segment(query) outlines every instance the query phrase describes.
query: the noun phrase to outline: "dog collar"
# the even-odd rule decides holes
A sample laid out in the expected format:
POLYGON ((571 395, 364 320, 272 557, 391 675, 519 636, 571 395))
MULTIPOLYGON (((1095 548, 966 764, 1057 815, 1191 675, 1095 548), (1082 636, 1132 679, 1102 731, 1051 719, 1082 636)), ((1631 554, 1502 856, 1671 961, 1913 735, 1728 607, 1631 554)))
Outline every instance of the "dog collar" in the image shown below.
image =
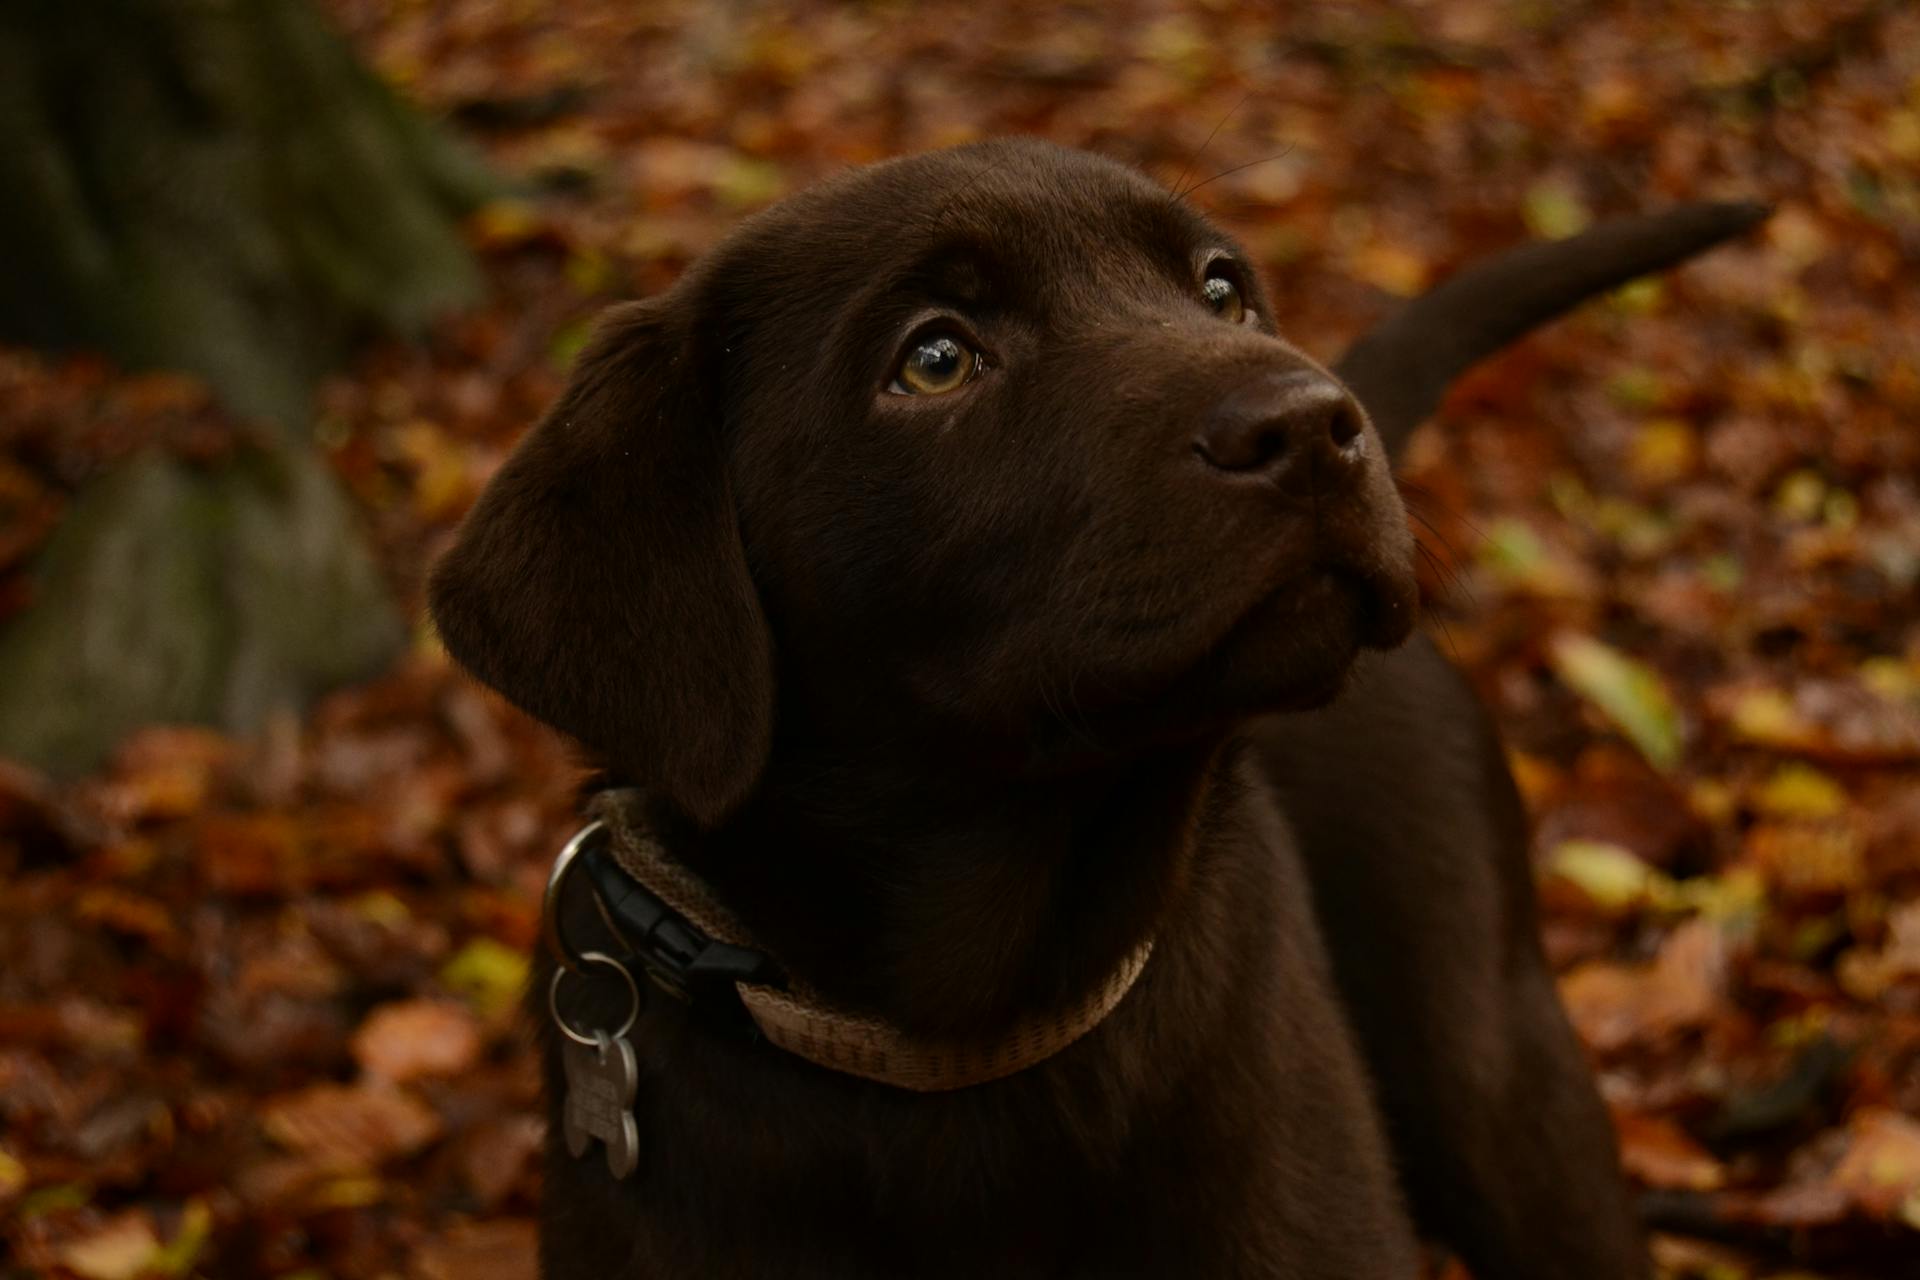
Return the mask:
POLYGON ((605 921, 658 988, 700 1007, 735 999, 759 1035, 784 1051, 816 1065, 878 1083, 918 1092, 951 1091, 1014 1075, 1061 1052, 1099 1024, 1131 990, 1152 952, 1151 938, 1134 949, 1102 984, 1075 1004, 1051 1013, 1022 1018, 994 1040, 982 1043, 932 1041, 910 1036, 883 1020, 837 1008, 799 980, 790 978, 701 879, 670 857, 645 820, 640 792, 618 789, 596 795, 590 810, 593 819, 563 850, 549 879, 544 925, 548 949, 571 970, 582 960, 561 935, 557 923, 557 895, 572 869, 585 874, 605 921))

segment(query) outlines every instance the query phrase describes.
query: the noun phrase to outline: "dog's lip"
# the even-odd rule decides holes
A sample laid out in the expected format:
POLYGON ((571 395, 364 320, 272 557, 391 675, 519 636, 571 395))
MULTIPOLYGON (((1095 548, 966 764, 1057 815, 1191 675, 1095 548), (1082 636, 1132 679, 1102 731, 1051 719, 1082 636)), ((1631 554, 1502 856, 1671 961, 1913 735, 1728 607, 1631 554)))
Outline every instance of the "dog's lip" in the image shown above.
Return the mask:
MULTIPOLYGON (((1136 671, 1110 702, 1098 708, 1098 732, 1084 723, 1069 743, 1049 738, 1044 752, 1047 769, 1071 768, 1101 753, 1097 744, 1116 734, 1119 740, 1178 740, 1258 714, 1321 707, 1340 694, 1363 648, 1395 644, 1410 627, 1410 609, 1395 606, 1362 568, 1320 560, 1276 576, 1228 619, 1199 652, 1161 669, 1136 671)), ((1022 754, 1023 767, 1033 767, 1038 755, 1022 754)))
POLYGON ((1232 625, 1221 635, 1198 672, 1240 670, 1244 679, 1251 659, 1261 673, 1256 682, 1269 691, 1261 701, 1267 710, 1321 705, 1339 691, 1359 650, 1369 642, 1369 592, 1344 570, 1319 563, 1283 578, 1237 615, 1232 625))
POLYGON ((1406 641, 1414 627, 1418 606, 1418 586, 1411 576, 1372 569, 1357 569, 1343 566, 1334 572, 1349 576, 1359 587, 1362 606, 1361 619, 1361 640, 1367 647, 1391 649, 1406 641))
POLYGON ((1358 607, 1358 641, 1366 647, 1394 648, 1411 634, 1417 603, 1417 588, 1409 576, 1397 575, 1369 563, 1337 555, 1319 558, 1307 567, 1282 576, 1277 582, 1263 590, 1235 620, 1233 630, 1250 620, 1284 605, 1295 610, 1309 608, 1316 600, 1327 601, 1329 592, 1345 591, 1358 607))

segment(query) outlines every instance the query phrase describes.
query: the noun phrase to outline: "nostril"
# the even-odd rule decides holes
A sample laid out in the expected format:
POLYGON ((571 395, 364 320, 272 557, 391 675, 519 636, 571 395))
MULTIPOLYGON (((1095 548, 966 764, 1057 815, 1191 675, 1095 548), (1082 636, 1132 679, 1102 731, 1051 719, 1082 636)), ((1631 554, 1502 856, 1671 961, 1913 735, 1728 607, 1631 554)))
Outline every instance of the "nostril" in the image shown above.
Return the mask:
POLYGON ((1270 423, 1242 427, 1238 430, 1203 432, 1193 443, 1193 451, 1212 467, 1225 471, 1260 471, 1280 463, 1293 445, 1284 423, 1270 423))
POLYGON ((1358 408, 1351 400, 1343 396, 1330 415, 1329 434, 1335 447, 1344 450, 1361 435, 1363 425, 1358 408))

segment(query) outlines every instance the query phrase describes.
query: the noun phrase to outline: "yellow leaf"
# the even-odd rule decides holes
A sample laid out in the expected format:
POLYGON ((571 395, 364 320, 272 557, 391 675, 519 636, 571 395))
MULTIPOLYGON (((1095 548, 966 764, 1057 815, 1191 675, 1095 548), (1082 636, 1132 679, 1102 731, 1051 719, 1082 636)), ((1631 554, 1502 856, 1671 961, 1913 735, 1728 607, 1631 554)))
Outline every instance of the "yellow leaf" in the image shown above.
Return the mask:
POLYGON ((1594 584, 1582 565, 1549 547, 1529 524, 1516 518, 1504 518, 1493 523, 1478 551, 1480 561, 1503 581, 1515 588, 1545 599, 1582 599, 1593 595, 1594 584))
POLYGON ((1832 1175, 1833 1183, 1845 1191, 1868 1214, 1881 1218, 1904 1216, 1913 1198, 1920 1193, 1920 1123, 1889 1108, 1868 1107, 1855 1114, 1849 1124, 1850 1145, 1832 1175))
POLYGON ((1688 789, 1687 795, 1690 809, 1703 821, 1716 824, 1731 820, 1738 806, 1737 797, 1732 787, 1722 780, 1709 778, 1702 778, 1694 781, 1688 789))
POLYGON ((348 1176, 331 1179, 310 1193, 307 1203, 314 1208, 341 1209, 363 1208, 381 1203, 386 1194, 386 1188, 379 1178, 371 1176, 348 1176))
POLYGON ((37 1188, 23 1196, 19 1204, 18 1215, 22 1220, 84 1207, 91 1201, 92 1188, 85 1183, 58 1183, 37 1188))
POLYGON ((1428 283, 1430 267, 1426 260, 1403 245, 1382 240, 1365 246, 1352 256, 1351 266, 1355 275, 1389 293, 1405 297, 1419 293, 1428 283))
POLYGON ((483 1016, 492 1016, 510 1010, 519 999, 527 981, 527 960, 521 953, 489 938, 481 937, 470 941, 443 966, 439 976, 446 985, 467 998, 483 1016))
POLYGON ((471 235, 482 248, 504 248, 522 243, 537 236, 542 228, 539 215, 531 205, 518 200, 492 200, 481 206, 471 217, 469 225, 471 235))
POLYGON ((1649 763, 1664 771, 1678 763, 1682 745, 1678 714, 1662 680, 1653 670, 1589 636, 1564 632, 1553 640, 1549 653, 1554 670, 1569 687, 1584 697, 1614 723, 1640 750, 1649 763))
POLYGON ((1718 875, 1694 877, 1675 883, 1673 905, 1697 912, 1704 918, 1718 924, 1726 935, 1735 936, 1750 933, 1766 903, 1766 883, 1761 874, 1752 867, 1734 867, 1718 875))
POLYGON ((1643 862, 1629 850, 1611 843, 1582 840, 1569 840, 1561 843, 1548 853, 1545 862, 1546 873, 1575 885, 1601 910, 1620 913, 1649 899, 1670 895, 1673 887, 1666 877, 1643 862))
POLYGON ((1911 701, 1920 701, 1920 674, 1913 664, 1899 658, 1881 656, 1867 659, 1860 664, 1859 677, 1862 684, 1881 698, 1896 704, 1911 701))
POLYGON ((1773 505, 1776 513, 1789 520, 1800 522, 1810 521, 1821 515, 1827 496, 1827 484, 1817 473, 1803 469, 1792 473, 1783 480, 1775 493, 1773 505))
POLYGON ((715 196, 727 207, 737 209, 755 208, 773 201, 783 192, 785 184, 781 170, 774 164, 760 159, 731 152, 720 166, 714 180, 715 196))
POLYGON ((1884 140, 1889 151, 1898 158, 1912 162, 1920 162, 1920 111, 1906 110, 1896 110, 1888 113, 1886 118, 1884 140))
POLYGON ((1577 191, 1566 181, 1554 178, 1544 178, 1534 184, 1525 195, 1522 208, 1523 218, 1534 235, 1544 239, 1558 239, 1570 237, 1585 229, 1591 221, 1591 215, 1577 191))
POLYGON ((1697 435, 1688 423, 1675 419, 1656 419, 1643 425, 1635 435, 1631 448, 1630 465, 1636 477, 1646 484, 1655 485, 1679 480, 1691 473, 1696 464, 1699 449, 1697 435))
POLYGON ((1804 744, 1813 733, 1813 728, 1798 712, 1789 696, 1781 690, 1770 688, 1756 688, 1741 692, 1731 710, 1731 727, 1737 736, 1765 745, 1792 746, 1804 744))
POLYGON ((23 1163, 3 1148, 0 1148, 0 1203, 6 1202, 25 1188, 28 1178, 27 1171, 23 1163))
POLYGON ((151 1271, 168 1276, 180 1276, 188 1274, 210 1235, 213 1221, 210 1208, 203 1199, 197 1197, 188 1201, 183 1210, 178 1229, 173 1239, 155 1254, 149 1266, 151 1271))
POLYGON ((1819 818, 1834 816, 1846 808, 1848 797, 1843 788, 1825 773, 1805 764, 1790 763, 1780 767, 1754 794, 1754 803, 1762 811, 1776 817, 1819 818))

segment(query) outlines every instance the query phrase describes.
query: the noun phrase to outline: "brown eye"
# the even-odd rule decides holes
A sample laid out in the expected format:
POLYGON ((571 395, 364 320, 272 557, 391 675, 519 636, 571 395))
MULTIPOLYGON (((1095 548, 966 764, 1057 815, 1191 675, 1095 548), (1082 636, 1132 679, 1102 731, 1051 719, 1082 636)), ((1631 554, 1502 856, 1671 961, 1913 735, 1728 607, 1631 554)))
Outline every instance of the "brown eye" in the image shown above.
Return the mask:
POLYGON ((940 334, 921 339, 906 355, 889 389, 897 394, 918 395, 936 395, 951 392, 967 382, 978 365, 978 354, 952 335, 940 334))
POLYGON ((1213 312, 1232 323, 1238 323, 1244 319, 1246 311, 1240 291, 1233 281, 1221 275, 1210 275, 1202 283, 1202 297, 1213 312))

